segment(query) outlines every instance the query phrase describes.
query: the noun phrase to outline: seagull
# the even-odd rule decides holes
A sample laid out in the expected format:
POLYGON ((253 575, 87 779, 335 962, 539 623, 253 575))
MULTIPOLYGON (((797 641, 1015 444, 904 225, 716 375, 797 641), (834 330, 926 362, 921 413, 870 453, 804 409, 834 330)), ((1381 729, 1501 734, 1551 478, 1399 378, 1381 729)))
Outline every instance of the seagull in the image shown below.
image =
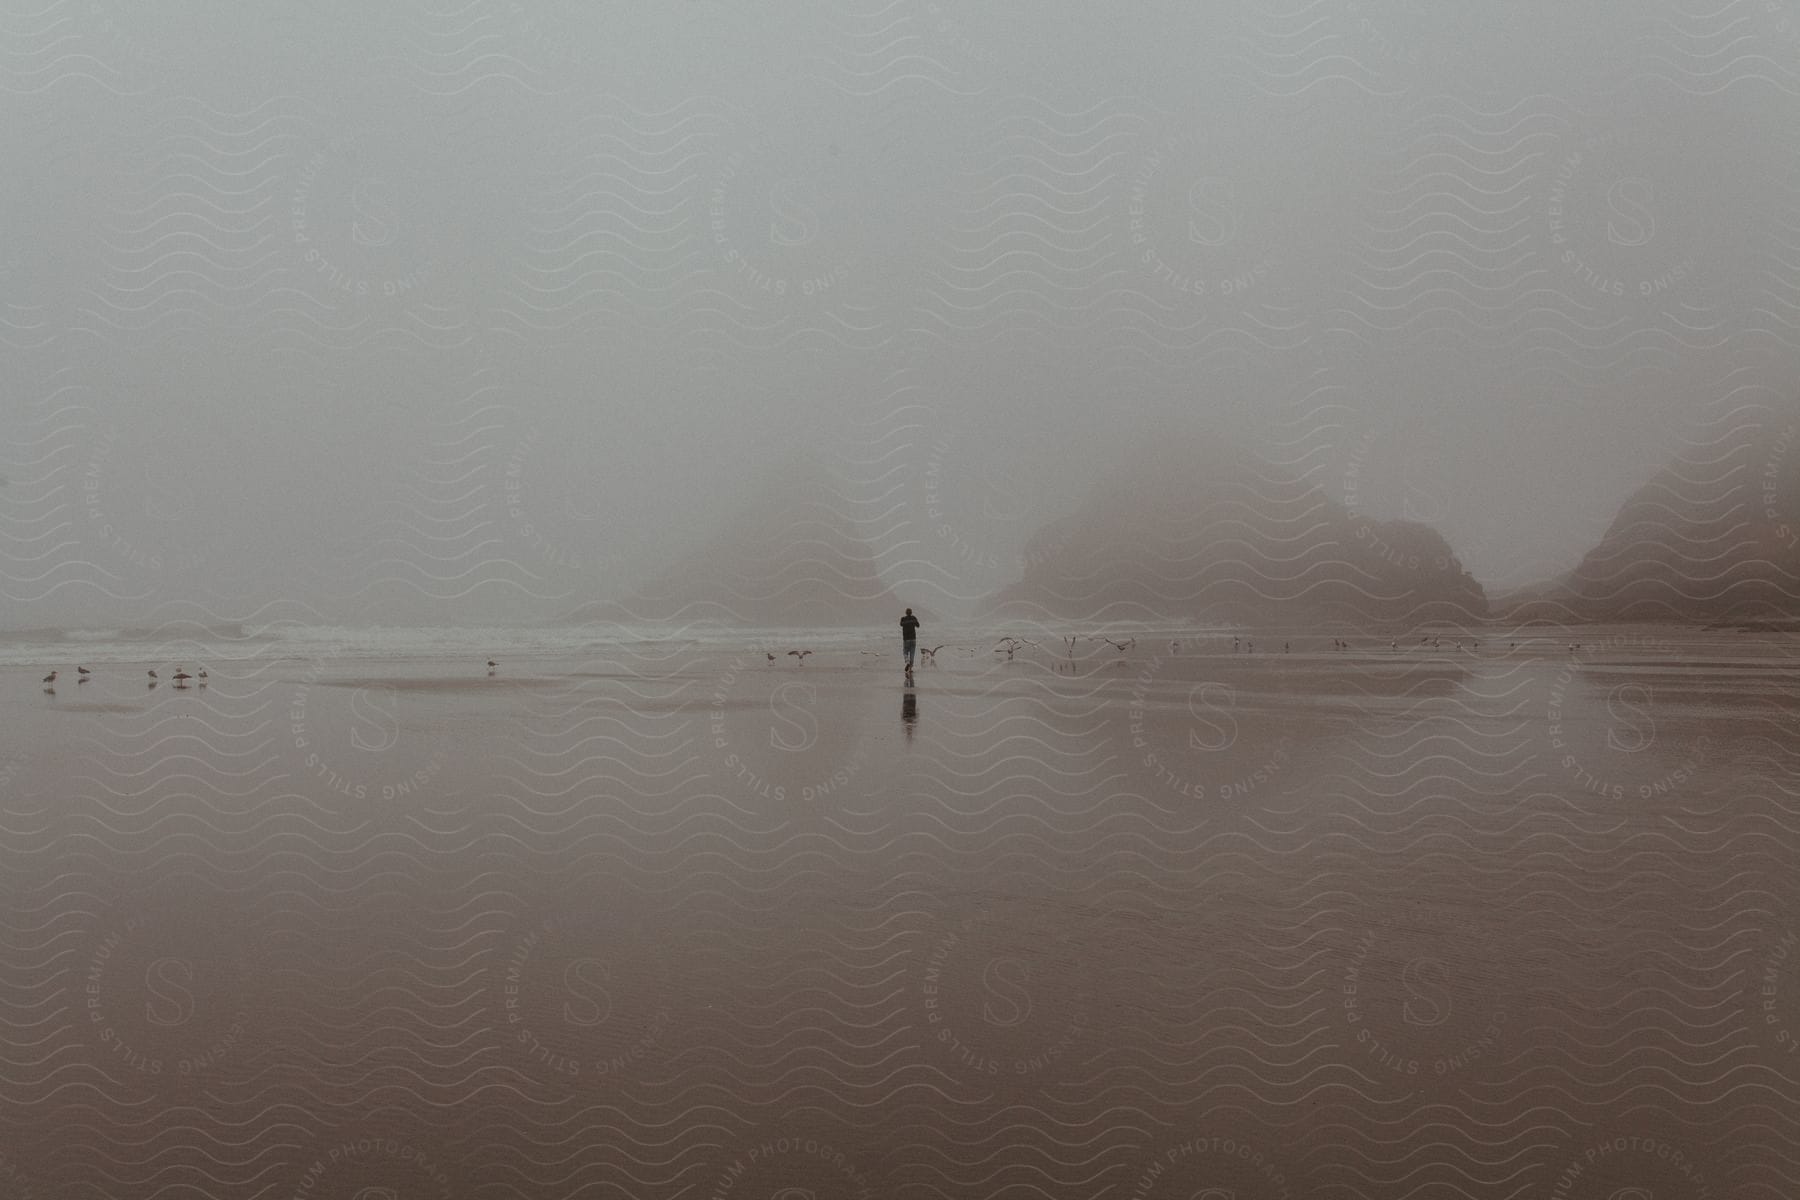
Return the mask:
POLYGON ((177 688, 182 688, 186 686, 186 681, 193 677, 184 671, 178 670, 173 677, 177 688))
POLYGON ((209 676, 207 669, 203 665, 197 669, 197 678, 201 681, 200 686, 204 687, 209 676))
POLYGON ((765 652, 768 661, 773 663, 776 659, 776 655, 771 652, 765 652))
POLYGON ((92 673, 89 669, 84 666, 78 666, 78 674, 81 676, 86 676, 92 673))
POLYGON ((497 668, 497 660, 489 659, 486 664, 488 668, 488 673, 490 676, 494 674, 497 668))
POLYGON ((804 663, 804 658, 812 652, 810 649, 801 650, 801 649, 787 651, 788 655, 797 657, 800 661, 802 667, 804 663))
POLYGON ((1100 640, 1104 641, 1111 645, 1115 646, 1120 653, 1124 653, 1128 649, 1136 643, 1134 637, 1122 643, 1116 642, 1109 638, 1103 637, 1100 640))
POLYGON ((42 682, 47 685, 53 685, 57 677, 58 673, 56 670, 52 670, 48 675, 43 678, 42 682))
POLYGON ((148 676, 151 680, 155 680, 159 678, 155 670, 153 668, 147 672, 148 676))
POLYGON ((938 650, 942 649, 944 644, 931 648, 920 648, 919 652, 922 662, 935 662, 935 654, 938 650))

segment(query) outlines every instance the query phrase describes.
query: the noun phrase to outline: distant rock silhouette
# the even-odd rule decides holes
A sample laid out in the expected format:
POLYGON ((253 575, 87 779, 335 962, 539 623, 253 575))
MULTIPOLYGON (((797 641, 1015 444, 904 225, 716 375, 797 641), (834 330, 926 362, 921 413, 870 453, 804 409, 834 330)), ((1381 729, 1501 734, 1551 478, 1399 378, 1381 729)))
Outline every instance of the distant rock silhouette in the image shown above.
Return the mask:
POLYGON ((715 536, 617 603, 587 605, 570 615, 576 621, 710 621, 749 626, 834 627, 894 624, 909 604, 929 626, 933 618, 916 601, 897 596, 880 577, 870 541, 892 522, 857 496, 857 487, 815 454, 801 452, 773 472, 763 488, 740 503, 715 536))
POLYGON ((990 610, 1009 614, 1112 619, 1167 617, 1264 623, 1338 618, 1357 622, 1441 620, 1467 622, 1484 618, 1488 608, 1483 590, 1436 531, 1414 521, 1373 519, 1354 513, 1307 480, 1226 445, 1162 436, 1129 459, 1076 513, 1043 529, 1028 546, 1023 577, 996 595, 990 610))
POLYGON ((1800 619, 1800 405, 1783 411, 1763 406, 1736 406, 1697 425, 1676 457, 1627 499, 1602 537, 1573 570, 1555 580, 1498 598, 1495 613, 1510 621, 1564 623, 1582 621, 1726 622, 1800 619))

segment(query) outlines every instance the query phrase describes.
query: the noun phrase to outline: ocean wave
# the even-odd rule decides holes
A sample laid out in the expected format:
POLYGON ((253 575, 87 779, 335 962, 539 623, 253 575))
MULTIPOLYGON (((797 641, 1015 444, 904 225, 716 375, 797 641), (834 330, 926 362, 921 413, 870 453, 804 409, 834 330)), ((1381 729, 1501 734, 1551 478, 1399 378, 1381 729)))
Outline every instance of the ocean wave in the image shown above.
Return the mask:
POLYGON ((148 642, 162 643, 183 640, 238 641, 256 639, 259 635, 246 630, 237 623, 204 625, 192 622, 171 622, 154 627, 84 628, 39 627, 0 631, 0 645, 75 643, 94 644, 148 642))

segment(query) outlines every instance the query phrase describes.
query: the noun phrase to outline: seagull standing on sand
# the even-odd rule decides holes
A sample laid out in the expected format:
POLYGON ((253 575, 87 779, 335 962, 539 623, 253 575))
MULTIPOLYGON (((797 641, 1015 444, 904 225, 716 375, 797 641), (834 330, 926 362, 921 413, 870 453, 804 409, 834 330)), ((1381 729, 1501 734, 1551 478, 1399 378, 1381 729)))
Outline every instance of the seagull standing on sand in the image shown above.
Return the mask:
POLYGON ((92 672, 84 666, 78 666, 78 674, 84 677, 90 675, 92 672))
POLYGON ((488 673, 490 676, 494 674, 497 668, 497 660, 489 659, 486 664, 488 668, 488 673))
POLYGON ((200 681, 200 686, 204 687, 209 676, 207 669, 203 666, 198 668, 197 677, 200 681))
POLYGON ((148 676, 151 680, 155 680, 159 678, 157 673, 153 668, 147 672, 148 676))
POLYGON ((48 675, 43 678, 42 682, 47 685, 53 685, 57 677, 58 673, 56 670, 52 670, 48 675))
POLYGON ((776 659, 776 655, 771 652, 765 652, 768 661, 773 663, 776 659))

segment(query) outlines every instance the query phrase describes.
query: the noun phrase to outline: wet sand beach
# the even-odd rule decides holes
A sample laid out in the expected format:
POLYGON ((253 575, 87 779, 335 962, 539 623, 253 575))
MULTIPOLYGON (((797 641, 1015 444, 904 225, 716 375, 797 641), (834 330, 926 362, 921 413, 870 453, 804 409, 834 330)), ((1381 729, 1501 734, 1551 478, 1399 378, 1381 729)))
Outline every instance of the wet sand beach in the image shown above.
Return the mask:
POLYGON ((1688 1197, 1793 1195, 1800 1130, 1800 890, 1793 635, 1645 627, 1462 632, 1460 648, 1267 631, 1248 655, 1217 636, 1059 649, 1053 635, 1011 660, 968 638, 903 682, 893 645, 841 640, 799 662, 772 639, 503 654, 492 677, 480 659, 214 656, 206 688, 147 687, 148 663, 108 662, 87 685, 5 671, 2 866, 7 1104, 0 1174, 20 1195, 417 1196, 1688 1197))

